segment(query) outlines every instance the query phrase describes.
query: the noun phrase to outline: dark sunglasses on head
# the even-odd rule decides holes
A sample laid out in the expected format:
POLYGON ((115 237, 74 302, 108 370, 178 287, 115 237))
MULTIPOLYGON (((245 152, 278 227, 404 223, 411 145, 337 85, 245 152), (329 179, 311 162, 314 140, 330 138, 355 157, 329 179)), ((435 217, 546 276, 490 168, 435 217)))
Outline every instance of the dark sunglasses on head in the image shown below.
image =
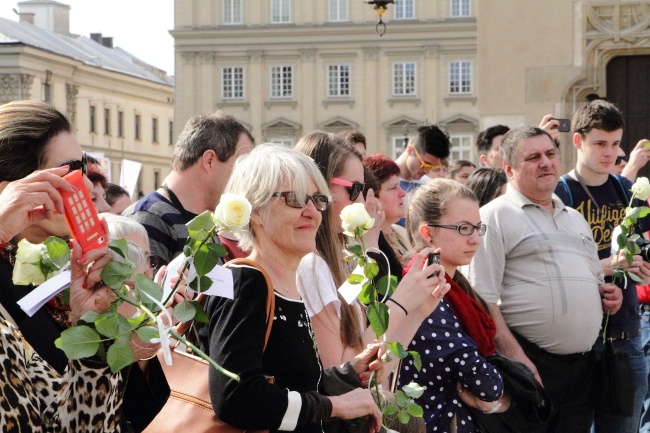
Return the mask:
POLYGON ((625 156, 618 156, 615 161, 615 165, 619 165, 624 161, 626 161, 625 156))
POLYGON ((86 153, 82 151, 82 156, 81 160, 73 160, 62 163, 60 166, 69 166, 70 173, 71 172, 77 170, 82 170, 83 175, 87 175, 87 160, 86 153))
POLYGON ((349 193, 349 197, 351 201, 355 201, 358 197, 361 192, 365 189, 365 184, 356 181, 352 182, 343 179, 337 178, 333 178, 331 182, 333 184, 339 185, 345 187, 349 193))
POLYGON ((329 204, 329 200, 327 196, 320 194, 306 195, 304 201, 299 200, 298 197, 294 191, 288 191, 284 192, 275 192, 270 196, 275 197, 280 197, 284 198, 285 204, 290 207, 301 209, 305 208, 305 207, 310 199, 317 210, 322 212, 326 209, 329 204))

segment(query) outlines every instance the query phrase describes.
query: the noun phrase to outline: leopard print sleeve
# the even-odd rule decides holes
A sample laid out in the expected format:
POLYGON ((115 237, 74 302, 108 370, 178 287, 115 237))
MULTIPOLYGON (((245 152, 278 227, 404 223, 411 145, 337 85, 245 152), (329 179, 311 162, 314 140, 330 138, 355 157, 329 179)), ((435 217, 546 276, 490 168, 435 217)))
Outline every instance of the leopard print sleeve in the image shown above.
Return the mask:
POLYGON ((122 399, 122 378, 120 374, 112 374, 106 365, 87 361, 71 361, 63 378, 39 356, 24 339, 21 333, 13 326, 0 318, 0 393, 3 397, 0 402, 0 431, 45 433, 46 432, 80 432, 119 431, 119 417, 118 412, 122 399))

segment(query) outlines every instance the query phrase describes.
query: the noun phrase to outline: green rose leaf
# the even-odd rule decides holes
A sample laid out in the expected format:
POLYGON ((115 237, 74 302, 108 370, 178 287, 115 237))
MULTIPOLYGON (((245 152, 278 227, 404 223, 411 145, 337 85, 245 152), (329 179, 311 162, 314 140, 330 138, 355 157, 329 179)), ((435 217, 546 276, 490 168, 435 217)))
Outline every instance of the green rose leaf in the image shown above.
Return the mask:
POLYGON ((153 312, 160 311, 160 307, 150 298, 153 298, 160 302, 161 302, 163 294, 162 289, 158 285, 143 274, 137 274, 135 277, 135 289, 137 298, 148 308, 153 312))
POLYGON ((357 256, 357 257, 362 255, 363 253, 362 247, 360 245, 356 244, 347 244, 347 250, 354 255, 357 256))
POLYGON ((396 404, 400 407, 405 407, 411 402, 411 398, 408 397, 402 390, 398 390, 395 394, 395 398, 396 404))
POLYGON ((135 331, 138 336, 143 342, 148 343, 154 338, 158 338, 160 337, 158 329, 154 327, 150 326, 146 326, 139 328, 135 331))
POLYGON ((101 338, 94 329, 84 325, 68 328, 62 332, 60 337, 55 340, 55 346, 65 352, 67 358, 72 360, 90 357, 96 354, 100 346, 101 338))
POLYGON ((398 414, 398 418, 401 424, 407 424, 410 418, 410 415, 405 411, 400 411, 398 414))
POLYGON ((387 416, 391 416, 394 415, 399 412, 399 408, 395 405, 391 405, 393 404, 385 406, 382 410, 382 413, 387 416))
POLYGON ((194 244, 189 246, 191 246, 193 250, 202 242, 212 235, 212 233, 215 228, 215 224, 211 212, 205 211, 186 224, 189 233, 188 240, 194 244))
POLYGON ((220 257, 219 253, 222 250, 218 247, 224 248, 219 245, 212 243, 207 243, 198 248, 195 253, 194 260, 194 266, 198 275, 203 276, 210 272, 217 264, 220 257))
POLYGON ((404 349, 401 343, 397 342, 388 342, 387 344, 393 354, 399 358, 405 358, 408 354, 408 352, 404 350, 404 349))
POLYGON ((197 322, 204 323, 208 323, 209 319, 208 315, 206 313, 203 309, 200 303, 196 301, 190 301, 190 303, 194 306, 195 310, 195 315, 194 320, 197 322))
POLYGON ((383 303, 373 302, 368 306, 367 311, 367 316, 373 330, 377 336, 381 336, 386 332, 388 328, 389 314, 389 310, 387 306, 383 303))
POLYGON ((46 259, 50 261, 57 270, 60 269, 68 263, 70 259, 70 249, 66 241, 58 237, 51 236, 43 243, 46 247, 46 259))
POLYGON ((421 358, 418 352, 416 351, 409 351, 408 353, 412 356, 414 365, 417 370, 417 371, 421 371, 422 367, 422 363, 421 358))
POLYGON ((116 253, 124 259, 128 259, 128 244, 126 239, 119 239, 110 241, 108 245, 109 249, 116 253))
POLYGON ((94 323, 100 316, 101 318, 101 314, 94 311, 88 311, 78 320, 88 323, 94 323))
POLYGON ((127 264, 112 261, 103 268, 101 275, 103 282, 112 289, 117 290, 121 288, 125 281, 129 279, 133 272, 133 268, 127 264))
POLYGON ((207 291, 211 286, 213 284, 213 280, 206 276, 198 277, 198 275, 196 279, 195 277, 189 284, 190 288, 196 292, 200 292, 199 293, 207 291))
POLYGON ((347 280, 349 283, 354 285, 364 283, 362 282, 366 279, 361 275, 355 274, 351 274, 348 278, 347 280))
POLYGON ((415 382, 413 382, 413 381, 403 387, 402 390, 407 396, 413 399, 418 398, 422 396, 424 392, 424 388, 415 382))
POLYGON ((120 331, 119 314, 111 314, 109 315, 103 315, 98 318, 95 322, 95 326, 98 332, 102 335, 110 339, 114 339, 119 335, 120 331))
POLYGON ((115 373, 130 365, 134 362, 134 352, 130 345, 126 342, 118 340, 113 343, 107 350, 106 359, 109 366, 112 372, 115 373))
POLYGON ((181 322, 187 322, 193 319, 196 314, 196 310, 194 306, 190 301, 185 301, 176 305, 173 310, 173 316, 181 322))
POLYGON ((369 281, 368 283, 364 284, 363 288, 360 293, 358 297, 359 301, 363 303, 364 305, 368 305, 376 301, 376 293, 375 289, 369 281))
POLYGON ((364 274, 367 279, 372 279, 379 274, 379 266, 375 263, 368 263, 364 268, 364 274))
POLYGON ((627 272, 627 277, 631 279, 637 283, 641 283, 642 281, 642 279, 636 275, 630 272, 627 272))
POLYGON ((392 275, 389 280, 388 276, 381 277, 377 283, 377 290, 382 296, 386 296, 386 295, 390 296, 394 293, 396 289, 398 284, 396 276, 392 275))
POLYGON ((148 317, 145 313, 141 313, 141 314, 134 318, 127 319, 127 321, 133 329, 134 329, 141 325, 148 317))
POLYGON ((406 410, 409 415, 413 417, 417 417, 419 418, 423 417, 423 410, 418 404, 414 403, 411 403, 407 405, 406 410))

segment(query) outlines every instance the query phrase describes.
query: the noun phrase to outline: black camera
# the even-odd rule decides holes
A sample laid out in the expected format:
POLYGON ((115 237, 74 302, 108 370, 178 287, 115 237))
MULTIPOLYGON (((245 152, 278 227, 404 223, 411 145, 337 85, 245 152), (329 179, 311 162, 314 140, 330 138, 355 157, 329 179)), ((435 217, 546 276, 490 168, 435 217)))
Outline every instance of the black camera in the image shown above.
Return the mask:
MULTIPOLYGON (((433 252, 428 254, 428 256, 426 266, 428 266, 435 263, 436 264, 440 264, 440 253, 438 252, 433 252)), ((428 278, 430 278, 434 276, 438 276, 440 275, 440 271, 437 272, 429 276, 428 278)))
POLYGON ((635 243, 639 246, 640 250, 639 254, 645 262, 650 262, 650 241, 645 239, 646 238, 640 238, 636 239, 635 243))

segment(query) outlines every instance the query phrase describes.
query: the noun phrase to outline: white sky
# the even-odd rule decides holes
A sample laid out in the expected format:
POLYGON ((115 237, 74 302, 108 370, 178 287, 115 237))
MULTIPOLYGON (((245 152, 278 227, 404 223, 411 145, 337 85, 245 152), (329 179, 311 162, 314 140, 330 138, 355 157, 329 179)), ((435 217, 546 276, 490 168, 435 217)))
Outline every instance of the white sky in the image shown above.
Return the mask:
MULTIPOLYGON (((70 6, 70 29, 71 33, 83 35, 89 38, 90 33, 101 33, 106 37, 113 37, 114 46, 118 46, 146 62, 165 71, 170 75, 174 75, 174 42, 169 32, 173 27, 173 6, 174 0, 56 0, 70 6)), ((0 17, 18 21, 18 16, 13 12, 14 8, 18 10, 18 0, 0 0, 0 17)))

